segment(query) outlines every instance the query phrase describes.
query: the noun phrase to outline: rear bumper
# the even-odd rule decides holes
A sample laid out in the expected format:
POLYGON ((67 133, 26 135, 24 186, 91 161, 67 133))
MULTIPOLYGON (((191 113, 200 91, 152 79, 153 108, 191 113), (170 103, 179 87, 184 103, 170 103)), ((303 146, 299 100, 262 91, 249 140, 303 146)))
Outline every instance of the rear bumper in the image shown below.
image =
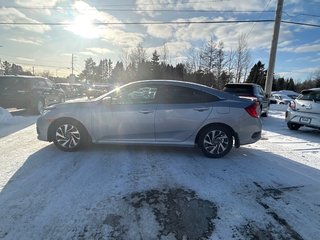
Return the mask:
POLYGON ((288 109, 285 114, 286 118, 285 117, 286 122, 290 122, 299 124, 301 125, 320 129, 320 114, 315 113, 311 113, 295 111, 288 109))

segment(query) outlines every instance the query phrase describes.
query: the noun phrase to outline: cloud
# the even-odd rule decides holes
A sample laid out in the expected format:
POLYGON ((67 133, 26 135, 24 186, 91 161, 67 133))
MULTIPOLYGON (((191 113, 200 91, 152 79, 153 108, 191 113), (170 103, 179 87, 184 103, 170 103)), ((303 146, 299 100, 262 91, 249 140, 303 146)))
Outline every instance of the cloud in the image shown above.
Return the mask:
POLYGON ((168 39, 172 37, 173 35, 173 30, 174 30, 173 26, 169 25, 146 25, 147 27, 147 33, 154 37, 159 38, 168 39))
POLYGON ((35 7, 39 6, 52 7, 56 5, 57 3, 63 1, 61 0, 46 0, 45 2, 42 0, 27 0, 29 1, 21 0, 15 0, 15 3, 18 5, 28 7, 35 7))
POLYGON ((99 54, 103 54, 112 53, 112 51, 110 49, 106 48, 86 48, 86 50, 87 50, 94 53, 99 54))
POLYGON ((36 45, 40 46, 38 45, 42 45, 43 41, 41 39, 33 38, 9 38, 10 41, 26 44, 36 45))
MULTIPOLYGON (((177 10, 187 9, 200 10, 208 10, 221 11, 226 10, 247 11, 254 11, 265 10, 266 4, 264 0, 255 0, 237 1, 236 5, 234 1, 230 1, 214 0, 211 2, 206 1, 182 0, 153 0, 152 4, 148 3, 144 0, 136 0, 136 9, 141 10, 140 14, 142 15, 149 16, 153 17, 166 14, 164 12, 156 11, 160 9, 177 10), (142 11, 146 9, 148 11, 142 11)), ((272 4, 269 4, 269 8, 271 8, 272 4)))
POLYGON ((298 46, 286 47, 280 48, 279 51, 290 52, 300 53, 304 53, 311 52, 311 53, 320 52, 320 45, 319 41, 315 41, 315 42, 308 44, 303 44, 298 46))
POLYGON ((126 48, 130 48, 135 47, 140 43, 142 43, 145 36, 144 34, 135 32, 127 32, 123 30, 114 28, 108 28, 104 30, 103 35, 101 38, 105 41, 114 45, 119 46, 126 48))
MULTIPOLYGON (((103 34, 105 30, 106 26, 98 25, 94 23, 121 23, 121 21, 115 17, 107 13, 98 11, 95 7, 92 7, 88 4, 83 1, 76 1, 72 7, 74 11, 74 19, 71 21, 64 21, 69 25, 65 27, 65 29, 74 33, 84 38, 100 38, 103 34)), ((123 25, 117 25, 116 28, 123 28, 123 25)))
POLYGON ((36 60, 34 59, 21 57, 17 57, 18 60, 30 62, 34 62, 36 60))
POLYGON ((97 54, 94 53, 90 51, 83 51, 78 53, 81 55, 92 56, 97 57, 97 54))
POLYGON ((29 18, 24 14, 16 9, 12 8, 7 8, 4 7, 0 8, 0 22, 9 23, 8 25, 4 25, 7 29, 14 28, 19 28, 24 30, 29 31, 40 33, 44 33, 52 29, 48 26, 44 25, 14 25, 11 23, 17 23, 21 22, 24 23, 39 23, 39 22, 33 19, 29 18))

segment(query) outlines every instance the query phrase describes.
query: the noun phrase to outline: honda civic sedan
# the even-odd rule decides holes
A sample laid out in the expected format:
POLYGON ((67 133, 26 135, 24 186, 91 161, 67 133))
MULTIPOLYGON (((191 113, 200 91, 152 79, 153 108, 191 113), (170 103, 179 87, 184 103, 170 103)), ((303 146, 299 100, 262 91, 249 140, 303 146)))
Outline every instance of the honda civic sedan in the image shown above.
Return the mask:
POLYGON ((89 102, 64 103, 49 107, 37 121, 37 131, 39 140, 54 142, 55 146, 64 151, 75 151, 84 146, 91 143, 122 144, 144 144, 179 146, 192 146, 197 145, 206 156, 213 158, 223 157, 230 152, 232 146, 238 147, 242 145, 254 143, 261 138, 261 121, 259 117, 259 105, 255 102, 245 99, 211 88, 197 84, 171 80, 146 80, 131 83, 111 91, 89 102))

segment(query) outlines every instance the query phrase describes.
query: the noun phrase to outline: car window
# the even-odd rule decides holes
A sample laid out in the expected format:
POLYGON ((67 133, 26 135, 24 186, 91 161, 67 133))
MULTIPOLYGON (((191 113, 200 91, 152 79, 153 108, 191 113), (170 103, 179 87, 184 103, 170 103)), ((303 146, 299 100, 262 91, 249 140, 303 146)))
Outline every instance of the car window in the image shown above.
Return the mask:
POLYGON ((148 104, 155 103, 157 91, 159 89, 155 86, 140 86, 136 87, 131 87, 122 89, 119 91, 114 92, 111 96, 113 100, 112 101, 113 104, 148 104))
POLYGON ((229 85, 222 89, 226 92, 230 93, 234 95, 241 96, 252 96, 253 94, 253 89, 252 85, 229 85))
POLYGON ((16 89, 19 91, 24 91, 28 89, 28 82, 30 82, 26 79, 22 78, 17 78, 16 81, 16 89))
POLYGON ((320 91, 306 91, 302 93, 298 98, 299 100, 314 101, 320 101, 320 91))
POLYGON ((262 88, 259 86, 257 88, 258 91, 258 95, 263 96, 264 96, 264 92, 262 88))
POLYGON ((7 90, 11 89, 16 85, 15 82, 16 84, 16 79, 12 77, 1 77, 0 80, 0 90, 7 90))
POLYGON ((47 84, 45 80, 44 79, 40 79, 38 78, 34 80, 33 83, 33 87, 39 88, 43 88, 47 87, 47 84))
POLYGON ((54 87, 54 83, 49 80, 50 79, 45 79, 45 81, 48 87, 49 86, 51 88, 53 88, 54 87))
POLYGON ((205 103, 210 102, 217 101, 219 98, 211 94, 205 92, 190 88, 177 86, 168 85, 161 88, 161 92, 158 97, 158 103, 163 104, 176 104, 197 103, 205 103))

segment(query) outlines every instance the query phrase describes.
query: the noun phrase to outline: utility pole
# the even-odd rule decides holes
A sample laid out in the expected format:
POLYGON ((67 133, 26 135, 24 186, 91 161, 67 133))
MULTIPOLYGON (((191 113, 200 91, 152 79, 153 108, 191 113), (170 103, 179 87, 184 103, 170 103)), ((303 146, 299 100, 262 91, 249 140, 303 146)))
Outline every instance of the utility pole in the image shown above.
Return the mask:
POLYGON ((269 63, 267 74, 267 77, 265 85, 265 91, 269 98, 270 97, 272 88, 273 80, 274 69, 275 65, 278 40, 280 28, 281 18, 284 0, 278 0, 277 8, 276 13, 274 26, 274 30, 270 52, 269 63))
POLYGON ((33 75, 34 76, 35 75, 34 66, 32 67, 33 75))

